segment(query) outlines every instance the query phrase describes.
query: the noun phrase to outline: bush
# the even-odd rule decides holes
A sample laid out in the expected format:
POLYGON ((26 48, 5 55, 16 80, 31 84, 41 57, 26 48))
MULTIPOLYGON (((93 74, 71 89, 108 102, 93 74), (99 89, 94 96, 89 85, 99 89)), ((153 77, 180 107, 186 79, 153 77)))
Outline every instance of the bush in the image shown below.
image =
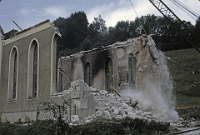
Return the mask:
POLYGON ((48 120, 39 120, 25 126, 21 124, 0 123, 0 135, 148 135, 164 134, 168 133, 169 129, 169 124, 167 123, 162 123, 153 121, 149 121, 141 119, 132 119, 127 117, 121 120, 113 119, 111 120, 103 118, 97 118, 89 123, 84 124, 82 125, 70 126, 62 120, 58 121, 48 120))

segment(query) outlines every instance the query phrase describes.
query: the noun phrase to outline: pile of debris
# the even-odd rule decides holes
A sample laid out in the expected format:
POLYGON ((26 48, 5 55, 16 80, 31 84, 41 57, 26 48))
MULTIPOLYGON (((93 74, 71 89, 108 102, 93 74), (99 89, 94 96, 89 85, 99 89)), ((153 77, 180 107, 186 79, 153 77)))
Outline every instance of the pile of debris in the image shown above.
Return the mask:
POLYGON ((89 122, 93 120, 94 118, 99 117, 104 117, 108 119, 116 118, 117 119, 122 119, 126 117, 143 119, 152 120, 156 120, 156 118, 152 116, 151 112, 143 112, 136 107, 138 102, 136 100, 132 105, 131 100, 131 99, 127 97, 121 97, 114 93, 109 93, 105 90, 100 90, 100 91, 96 93, 92 93, 94 94, 94 100, 98 102, 98 106, 95 109, 95 113, 91 116, 85 117, 84 121, 87 122, 89 122))
POLYGON ((115 118, 116 119, 122 119, 126 117, 143 119, 151 121, 152 120, 159 121, 163 121, 161 117, 159 118, 152 114, 151 110, 145 112, 138 107, 138 101, 136 100, 131 99, 130 97, 122 96, 118 93, 114 91, 111 93, 105 90, 100 90, 93 88, 89 87, 83 80, 77 80, 71 84, 71 88, 70 88, 62 93, 65 95, 67 95, 71 97, 71 99, 76 99, 72 101, 77 107, 77 112, 81 113, 70 116, 71 124, 86 123, 91 121, 97 117, 103 117, 109 119, 115 118), (86 116, 82 119, 80 118, 84 113, 89 115, 86 116), (81 112, 82 108, 85 108, 85 110, 81 112), (86 113, 85 111, 89 111, 91 113, 86 113))
MULTIPOLYGON (((91 103, 96 105, 93 105, 94 113, 90 115, 89 115, 83 119, 79 119, 79 115, 72 115, 69 124, 72 125, 82 124, 91 122, 97 118, 104 118, 112 120, 113 119, 119 119, 117 120, 123 119, 127 117, 134 119, 138 118, 139 119, 143 119, 149 121, 165 122, 169 124, 170 124, 170 133, 174 134, 189 133, 195 132, 200 130, 199 124, 200 125, 199 121, 192 119, 185 120, 181 118, 178 118, 180 119, 176 121, 169 119, 167 121, 161 117, 159 117, 153 113, 153 110, 145 111, 141 110, 139 106, 139 102, 136 100, 131 99, 130 97, 122 96, 114 90, 113 93, 109 93, 108 91, 104 90, 100 90, 90 87, 82 80, 78 80, 74 82, 73 81, 71 88, 65 91, 64 92, 64 93, 69 95, 73 98, 74 95, 78 95, 80 96, 79 100, 83 99, 84 98, 86 99, 90 97, 90 102, 87 102, 91 103), (81 92, 85 91, 84 94, 81 92)), ((92 106, 88 104, 88 108, 90 106, 92 106)), ((91 108, 87 109, 91 111, 91 108)))

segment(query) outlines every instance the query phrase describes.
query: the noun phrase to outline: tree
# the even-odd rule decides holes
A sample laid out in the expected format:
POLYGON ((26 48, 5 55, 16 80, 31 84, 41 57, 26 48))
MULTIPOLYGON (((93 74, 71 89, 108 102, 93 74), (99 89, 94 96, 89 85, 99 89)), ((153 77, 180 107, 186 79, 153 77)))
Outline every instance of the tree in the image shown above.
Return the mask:
POLYGON ((66 47, 73 49, 74 48, 78 47, 82 41, 86 38, 87 35, 88 23, 87 17, 85 13, 80 11, 78 12, 73 13, 75 14, 71 14, 71 15, 68 19, 67 17, 66 32, 66 47))
POLYGON ((200 37, 200 17, 196 20, 195 29, 195 34, 198 35, 199 39, 200 37))
POLYGON ((105 22, 101 16, 100 14, 98 17, 94 17, 94 21, 90 24, 89 23, 88 30, 88 34, 86 38, 84 40, 81 45, 82 45, 82 49, 85 50, 91 49, 96 47, 103 46, 107 45, 105 41, 107 40, 105 40, 107 33, 107 28, 105 24, 105 22))
POLYGON ((74 49, 74 48, 78 48, 78 47, 85 38, 86 38, 87 34, 88 26, 88 22, 86 14, 82 11, 77 12, 73 13, 69 17, 65 19, 66 18, 61 18, 61 17, 55 20, 54 23, 59 29, 61 33, 62 37, 60 42, 62 50, 65 53, 61 55, 65 55, 69 53, 67 52, 74 49))
POLYGON ((91 26, 93 27, 95 31, 99 32, 101 34, 105 34, 107 32, 107 28, 105 24, 105 22, 101 16, 100 14, 99 17, 94 17, 94 21, 89 25, 93 25, 91 26))
POLYGON ((67 25, 66 27, 67 23, 67 19, 65 18, 60 17, 58 18, 54 21, 54 25, 59 28, 59 30, 62 36, 60 41, 60 45, 62 50, 65 50, 66 46, 65 44, 67 39, 67 34, 66 36, 67 30, 67 25))
POLYGON ((128 38, 132 38, 137 36, 138 35, 136 29, 136 23, 132 21, 128 21, 128 20, 126 21, 118 21, 116 25, 114 26, 116 27, 110 27, 109 30, 109 35, 112 39, 112 43, 114 40, 114 42, 127 40, 128 38))

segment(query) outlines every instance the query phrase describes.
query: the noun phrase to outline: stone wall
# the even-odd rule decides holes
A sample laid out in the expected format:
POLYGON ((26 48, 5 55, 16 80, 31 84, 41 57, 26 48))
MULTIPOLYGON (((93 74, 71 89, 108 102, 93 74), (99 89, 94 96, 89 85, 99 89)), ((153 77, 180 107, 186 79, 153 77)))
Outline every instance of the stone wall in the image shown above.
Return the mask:
MULTIPOLYGON (((0 102, 0 112, 2 120, 8 120, 15 121, 22 116, 27 116, 34 120, 36 119, 36 115, 37 107, 40 102, 46 101, 50 101, 52 97, 52 93, 51 90, 52 84, 51 80, 52 76, 52 49, 57 47, 52 43, 55 35, 59 35, 55 27, 47 20, 39 24, 24 30, 20 32, 16 33, 15 37, 9 38, 3 41, 5 45, 0 44, 0 51, 4 50, 0 56, 2 56, 1 71, 1 82, 0 93, 1 97, 0 102), (38 46, 38 56, 37 89, 37 93, 36 97, 29 97, 28 94, 29 89, 28 84, 28 74, 29 76, 28 68, 29 56, 29 51, 32 41, 36 41, 38 46), (10 60, 9 62, 11 52, 14 47, 17 48, 17 87, 16 91, 17 95, 16 99, 13 100, 9 98, 9 78, 10 60)), ((58 71, 55 68, 54 72, 58 71)))
POLYGON ((70 86, 70 82, 72 82, 78 79, 80 79, 84 80, 85 68, 86 63, 90 63, 91 67, 91 73, 92 81, 91 86, 100 89, 106 89, 106 60, 111 59, 113 66, 113 73, 112 78, 113 76, 112 88, 118 91, 126 89, 130 87, 134 87, 135 81, 135 73, 136 61, 133 55, 132 57, 133 52, 137 52, 137 44, 139 44, 139 40, 138 38, 134 38, 128 40, 124 42, 118 42, 109 46, 96 48, 88 51, 83 51, 69 56, 63 57, 60 60, 60 66, 66 76, 64 77, 63 78, 62 83, 63 88, 61 89, 65 90, 69 88, 70 86))
MULTIPOLYGON (((140 49, 140 42, 143 37, 129 39, 123 42, 118 42, 109 46, 96 48, 88 51, 84 51, 68 56, 60 58, 58 65, 53 61, 57 55, 54 54, 56 46, 53 42, 53 38, 57 32, 56 28, 51 25, 48 21, 47 21, 15 34, 17 36, 5 40, 5 45, 3 46, 1 71, 2 75, 1 82, 3 84, 0 88, 0 94, 3 98, 0 99, 1 107, 0 112, 3 120, 15 121, 22 116, 27 116, 34 120, 36 119, 37 109, 42 102, 48 102, 52 101, 58 104, 62 104, 64 100, 68 100, 77 95, 81 99, 73 99, 73 104, 75 104, 77 109, 76 111, 72 108, 70 108, 72 114, 75 113, 82 119, 85 117, 94 113, 94 106, 96 106, 92 96, 84 97, 85 89, 87 93, 87 88, 92 87, 98 90, 107 90, 111 92, 116 91, 120 91, 135 87, 136 78, 136 56, 140 49), (28 68, 28 51, 30 43, 35 39, 38 41, 39 49, 39 62, 38 85, 38 93, 37 97, 30 99, 28 96, 27 78, 28 68), (18 50, 19 55, 18 62, 18 76, 17 99, 12 101, 8 101, 8 86, 9 58, 11 50, 15 46, 18 50), (86 65, 88 62, 91 67, 87 72, 90 73, 90 77, 91 81, 86 88, 84 82, 80 82, 76 85, 71 82, 78 80, 84 80, 86 83, 86 65), (70 93, 64 93, 71 88, 76 89, 70 93), (57 74, 56 79, 51 77, 57 74), (51 69, 55 68, 55 70, 51 69)), ((44 113, 41 119, 45 119, 49 115, 44 113)))

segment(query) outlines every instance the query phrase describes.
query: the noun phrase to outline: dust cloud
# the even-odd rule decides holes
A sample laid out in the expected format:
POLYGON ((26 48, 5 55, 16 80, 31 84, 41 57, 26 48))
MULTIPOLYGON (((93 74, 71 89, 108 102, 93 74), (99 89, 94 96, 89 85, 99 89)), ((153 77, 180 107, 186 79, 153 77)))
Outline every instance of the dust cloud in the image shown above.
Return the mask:
POLYGON ((155 117, 164 120, 178 120, 179 118, 178 114, 175 110, 175 98, 173 94, 173 87, 172 80, 170 76, 169 70, 166 64, 164 57, 162 57, 163 54, 157 50, 154 42, 151 36, 152 35, 142 35, 140 38, 140 43, 137 44, 137 52, 134 54, 130 54, 135 57, 136 61, 136 70, 135 87, 133 88, 129 88, 128 90, 124 90, 120 93, 124 96, 129 96, 132 100, 133 101, 138 101, 138 108, 143 111, 151 111, 154 116, 155 117))

